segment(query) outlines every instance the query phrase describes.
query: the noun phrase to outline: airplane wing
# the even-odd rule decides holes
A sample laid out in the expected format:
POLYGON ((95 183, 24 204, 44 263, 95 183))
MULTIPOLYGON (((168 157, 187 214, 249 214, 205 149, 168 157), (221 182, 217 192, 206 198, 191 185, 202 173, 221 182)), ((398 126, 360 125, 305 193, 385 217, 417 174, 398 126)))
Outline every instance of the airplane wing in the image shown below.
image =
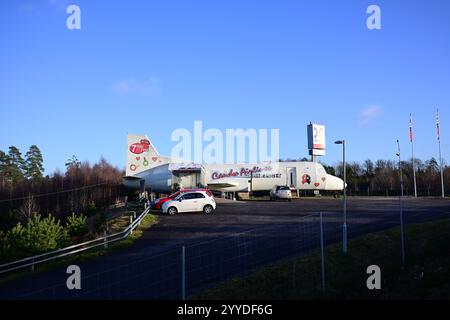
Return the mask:
POLYGON ((208 185, 209 187, 216 188, 221 188, 234 187, 238 186, 238 183, 222 182, 209 182, 208 185))
POLYGON ((143 178, 136 176, 126 176, 122 177, 124 180, 140 180, 143 178))
POLYGON ((207 181, 209 182, 207 184, 210 189, 218 190, 217 189, 229 188, 233 188, 244 189, 248 188, 248 178, 225 178, 221 179, 207 181))

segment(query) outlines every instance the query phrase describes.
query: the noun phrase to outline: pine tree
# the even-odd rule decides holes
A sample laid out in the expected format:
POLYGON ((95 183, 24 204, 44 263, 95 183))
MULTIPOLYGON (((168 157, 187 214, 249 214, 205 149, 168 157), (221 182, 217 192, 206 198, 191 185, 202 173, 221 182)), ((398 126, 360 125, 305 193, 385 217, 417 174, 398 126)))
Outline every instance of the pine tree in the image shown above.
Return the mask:
POLYGON ((0 184, 3 189, 4 187, 4 185, 8 178, 7 173, 7 171, 9 160, 8 156, 4 151, 0 150, 0 184))
POLYGON ((7 154, 4 151, 0 150, 0 174, 4 172, 4 169, 5 171, 7 167, 9 162, 9 158, 7 154))
POLYGON ((14 146, 10 146, 9 151, 7 157, 5 154, 5 174, 8 179, 14 182, 16 182, 24 178, 25 162, 23 158, 21 153, 18 148, 14 146))
POLYGON ((31 145, 33 146, 30 146, 29 150, 26 154, 26 158, 25 175, 28 179, 30 179, 34 181, 39 180, 43 178, 43 170, 44 172, 43 163, 43 158, 40 149, 35 145, 31 145))
POLYGON ((72 158, 68 159, 66 163, 65 162, 66 170, 68 171, 73 168, 77 169, 81 167, 81 163, 75 155, 73 155, 72 158))

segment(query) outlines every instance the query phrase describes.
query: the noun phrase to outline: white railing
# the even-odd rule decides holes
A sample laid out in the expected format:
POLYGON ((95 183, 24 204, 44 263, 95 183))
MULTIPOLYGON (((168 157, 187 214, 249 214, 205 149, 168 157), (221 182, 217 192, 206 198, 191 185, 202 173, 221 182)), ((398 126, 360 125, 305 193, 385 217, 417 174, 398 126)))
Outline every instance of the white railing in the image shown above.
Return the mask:
POLYGON ((57 259, 68 256, 94 248, 102 246, 107 249, 109 243, 121 240, 131 235, 134 229, 141 224, 142 220, 149 212, 150 208, 146 208, 136 219, 134 212, 134 217, 130 215, 130 225, 122 231, 113 234, 107 235, 106 232, 104 237, 99 238, 52 251, 26 258, 0 265, 0 274, 9 272, 24 268, 31 267, 31 270, 34 271, 34 266, 37 264, 57 259))

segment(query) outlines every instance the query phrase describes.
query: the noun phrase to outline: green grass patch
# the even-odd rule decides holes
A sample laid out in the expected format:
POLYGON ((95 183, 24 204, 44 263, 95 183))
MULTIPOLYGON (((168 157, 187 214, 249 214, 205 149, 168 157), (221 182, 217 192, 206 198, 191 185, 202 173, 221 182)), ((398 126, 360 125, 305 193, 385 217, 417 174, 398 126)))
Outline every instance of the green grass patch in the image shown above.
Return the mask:
POLYGON ((222 299, 226 300, 241 299, 450 299, 450 219, 438 221, 407 226, 405 230, 406 264, 402 268, 400 250, 400 237, 398 228, 359 237, 349 241, 349 251, 347 255, 342 254, 341 244, 332 245, 325 248, 326 289, 321 291, 320 262, 320 253, 317 249, 304 256, 258 269, 249 276, 233 278, 197 296, 192 299, 222 299), (367 267, 374 264, 381 268, 382 290, 367 290, 366 281, 369 276, 366 272, 367 267))
POLYGON ((147 214, 147 215, 142 221, 140 225, 133 232, 130 236, 126 238, 111 245, 111 249, 110 247, 109 250, 114 250, 123 249, 132 245, 136 240, 140 238, 145 230, 158 223, 158 217, 155 215, 151 214, 147 214))

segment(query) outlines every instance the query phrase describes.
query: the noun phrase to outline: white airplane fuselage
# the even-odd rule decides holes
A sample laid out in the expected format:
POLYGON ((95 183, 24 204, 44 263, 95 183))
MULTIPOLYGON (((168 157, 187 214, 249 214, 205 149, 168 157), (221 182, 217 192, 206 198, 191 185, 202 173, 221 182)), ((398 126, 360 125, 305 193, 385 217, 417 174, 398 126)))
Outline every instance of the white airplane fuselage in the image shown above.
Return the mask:
POLYGON ((127 168, 124 180, 125 186, 135 188, 149 188, 153 191, 167 193, 172 191, 175 185, 186 188, 205 186, 212 190, 229 192, 269 191, 276 185, 285 185, 297 190, 323 190, 338 191, 343 189, 343 180, 327 173, 321 163, 311 162, 278 162, 251 164, 247 163, 235 164, 202 164, 184 163, 159 155, 147 136, 129 135, 127 150, 127 168))
MULTIPOLYGON (((145 180, 145 188, 150 188, 157 192, 172 192, 175 182, 184 187, 208 186, 211 190, 216 190, 226 192, 236 192, 263 191, 270 190, 276 185, 287 185, 294 189, 305 190, 323 190, 338 191, 343 189, 343 181, 339 178, 326 173, 322 165, 318 163, 308 162, 279 162, 281 163, 258 164, 204 164, 200 172, 193 182, 192 175, 186 174, 177 174, 170 170, 170 164, 165 164, 139 173, 135 177, 145 180)), ((139 187, 138 183, 125 179, 126 185, 130 186, 139 187)))

